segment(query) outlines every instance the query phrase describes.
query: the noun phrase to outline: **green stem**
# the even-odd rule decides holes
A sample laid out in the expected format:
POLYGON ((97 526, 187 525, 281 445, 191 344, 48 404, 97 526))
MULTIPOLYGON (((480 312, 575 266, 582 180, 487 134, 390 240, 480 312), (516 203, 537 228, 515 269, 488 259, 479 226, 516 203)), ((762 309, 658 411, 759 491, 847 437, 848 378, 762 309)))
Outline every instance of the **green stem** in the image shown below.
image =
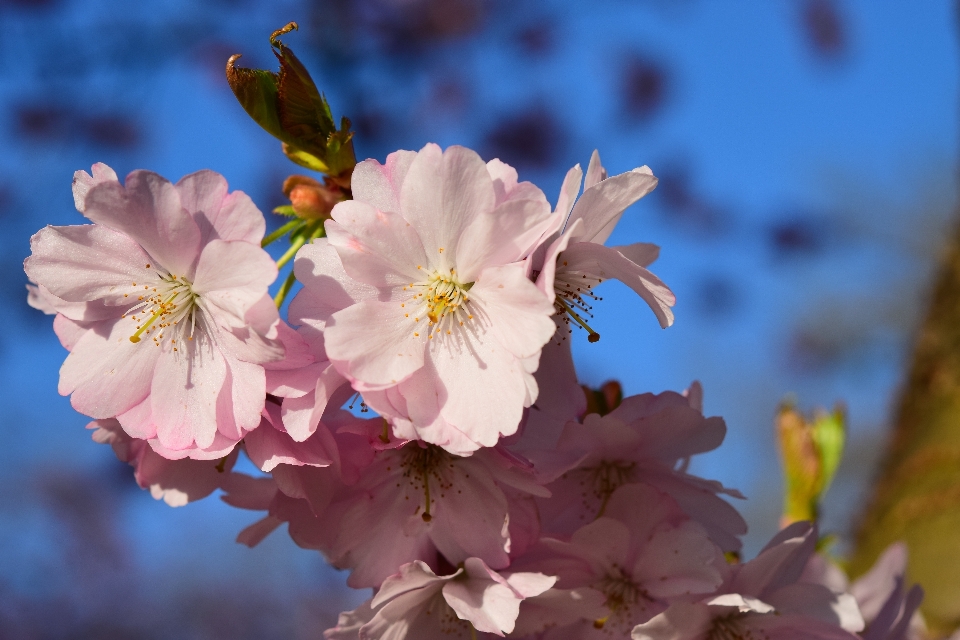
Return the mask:
MULTIPOLYGON (((278 269, 282 267, 293 258, 301 247, 317 238, 325 235, 325 230, 321 221, 317 221, 320 222, 311 228, 311 223, 304 224, 306 233, 300 234, 291 241, 291 246, 277 262, 278 269)), ((281 307, 285 299, 296 280, 295 273, 292 269, 275 297, 275 303, 278 309, 281 307)))
POLYGON ((275 303, 278 309, 281 307, 285 299, 296 280, 295 273, 291 270, 275 297, 275 303))
POLYGON ((294 257, 299 249, 307 242, 307 236, 299 236, 291 242, 291 246, 289 248, 277 261, 277 265, 278 269, 281 268, 294 257))
POLYGON ((261 247, 265 247, 279 239, 288 233, 293 232, 306 225, 306 221, 299 219, 295 219, 283 225, 265 237, 261 242, 261 247))

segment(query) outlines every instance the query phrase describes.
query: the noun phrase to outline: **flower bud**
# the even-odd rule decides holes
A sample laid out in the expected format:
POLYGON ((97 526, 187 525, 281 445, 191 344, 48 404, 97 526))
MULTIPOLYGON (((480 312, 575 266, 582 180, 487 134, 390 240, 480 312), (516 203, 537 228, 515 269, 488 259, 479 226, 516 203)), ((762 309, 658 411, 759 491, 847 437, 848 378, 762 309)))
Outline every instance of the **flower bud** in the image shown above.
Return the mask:
POLYGON ((309 220, 316 220, 328 218, 333 207, 337 203, 345 199, 343 191, 334 184, 324 184, 306 176, 294 175, 286 179, 283 186, 284 194, 290 199, 292 207, 296 215, 302 219, 309 220))

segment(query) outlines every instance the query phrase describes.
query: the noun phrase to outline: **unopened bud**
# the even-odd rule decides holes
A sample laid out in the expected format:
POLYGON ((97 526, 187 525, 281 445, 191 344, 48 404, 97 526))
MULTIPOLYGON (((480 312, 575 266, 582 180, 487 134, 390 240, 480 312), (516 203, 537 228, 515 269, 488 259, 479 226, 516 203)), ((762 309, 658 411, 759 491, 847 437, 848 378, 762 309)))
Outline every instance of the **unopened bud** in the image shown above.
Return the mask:
POLYGON ((306 220, 315 220, 328 218, 333 207, 339 202, 345 199, 343 191, 337 186, 333 184, 324 184, 306 176, 295 175, 290 177, 284 182, 283 189, 286 196, 290 199, 292 207, 297 216, 306 220))

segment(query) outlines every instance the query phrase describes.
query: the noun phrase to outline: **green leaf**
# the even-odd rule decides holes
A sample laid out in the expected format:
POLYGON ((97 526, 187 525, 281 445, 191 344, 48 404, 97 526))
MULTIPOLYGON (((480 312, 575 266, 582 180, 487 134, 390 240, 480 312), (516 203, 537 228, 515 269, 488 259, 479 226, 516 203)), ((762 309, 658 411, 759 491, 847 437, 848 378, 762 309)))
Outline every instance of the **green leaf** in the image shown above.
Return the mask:
POLYGON ((281 127, 277 110, 277 103, 278 91, 276 79, 276 74, 268 71, 236 67, 235 64, 242 54, 235 54, 227 61, 226 72, 227 80, 236 97, 251 118, 272 135, 281 139, 286 135, 281 127))
POLYGON ((291 205, 282 205, 273 209, 273 213, 285 216, 292 217, 296 217, 296 213, 291 205))
POLYGON ((349 187, 349 177, 356 162, 349 119, 343 118, 338 131, 327 100, 317 88, 306 68, 288 47, 280 41, 279 37, 299 28, 292 22, 271 35, 270 40, 273 52, 280 64, 279 72, 241 68, 235 65, 241 54, 236 54, 228 60, 226 71, 228 83, 243 108, 266 131, 284 143, 284 152, 293 162, 310 169, 330 175, 345 187, 349 187))
POLYGON ((316 156, 306 151, 294 147, 283 142, 282 149, 287 158, 293 162, 308 169, 322 173, 328 173, 329 170, 326 164, 316 156))
POLYGON ((817 448, 820 462, 819 492, 821 496, 829 489, 841 461, 844 449, 846 431, 844 410, 838 407, 830 414, 821 414, 816 417, 812 435, 817 448))

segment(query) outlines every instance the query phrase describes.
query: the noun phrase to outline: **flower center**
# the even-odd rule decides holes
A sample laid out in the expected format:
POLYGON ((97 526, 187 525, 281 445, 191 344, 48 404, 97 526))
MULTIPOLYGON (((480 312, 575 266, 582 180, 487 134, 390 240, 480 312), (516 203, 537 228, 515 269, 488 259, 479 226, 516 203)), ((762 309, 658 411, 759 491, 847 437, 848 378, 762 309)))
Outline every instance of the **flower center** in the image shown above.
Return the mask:
MULTIPOLYGON (((463 326, 475 317, 471 312, 470 299, 468 293, 474 283, 462 283, 457 279, 455 269, 451 268, 448 274, 436 270, 423 281, 405 286, 404 290, 414 291, 412 298, 400 305, 406 309, 405 317, 413 316, 416 323, 425 318, 429 321, 424 331, 431 340, 435 334, 452 334, 453 330, 463 326)), ((413 335, 419 337, 421 332, 418 328, 413 335)))
MULTIPOLYGON (((555 277, 554 284, 555 298, 554 305, 559 315, 569 327, 571 320, 588 332, 588 341, 597 342, 600 338, 600 334, 591 328, 584 318, 593 318, 593 308, 589 301, 598 301, 603 300, 592 293, 592 288, 601 283, 602 279, 586 274, 566 271, 558 267, 555 277)), ((559 267, 565 267, 567 263, 563 262, 559 267)))
POLYGON ((594 621, 594 627, 598 629, 605 629, 607 634, 623 637, 629 635, 630 629, 635 626, 639 614, 646 612, 648 605, 654 601, 641 586, 637 584, 623 571, 619 565, 613 564, 605 577, 592 586, 598 590, 606 596, 605 605, 610 612, 608 616, 594 621))
POLYGON ((447 465, 453 466, 448 453, 438 446, 432 445, 421 446, 415 443, 410 443, 404 447, 402 462, 403 476, 411 481, 416 489, 424 491, 425 505, 421 518, 426 522, 432 521, 431 508, 430 480, 432 476, 437 487, 443 491, 450 489, 451 485, 440 473, 441 468, 447 465))
POLYGON ((605 604, 614 614, 627 610, 631 606, 637 603, 643 593, 642 589, 627 576, 618 565, 614 564, 606 576, 594 586, 607 597, 605 604))
POLYGON ((636 464, 635 462, 609 461, 604 460, 593 467, 587 467, 583 469, 593 490, 593 497, 600 500, 600 506, 597 512, 596 518, 603 516, 606 507, 612 494, 621 486, 631 481, 636 464))
POLYGON ((759 640, 748 630, 743 630, 739 624, 742 614, 734 613, 729 615, 715 618, 707 636, 707 640, 759 640))
POLYGON ((167 329, 174 334, 170 339, 174 351, 178 351, 176 339, 186 333, 186 324, 190 325, 187 339, 192 341, 198 320, 198 294, 194 293, 190 282, 181 276, 158 273, 158 277, 150 284, 142 284, 132 283, 133 292, 124 296, 137 295, 137 303, 121 317, 130 317, 137 327, 130 337, 131 342, 138 343, 146 336, 150 336, 155 344, 159 347, 167 329))

